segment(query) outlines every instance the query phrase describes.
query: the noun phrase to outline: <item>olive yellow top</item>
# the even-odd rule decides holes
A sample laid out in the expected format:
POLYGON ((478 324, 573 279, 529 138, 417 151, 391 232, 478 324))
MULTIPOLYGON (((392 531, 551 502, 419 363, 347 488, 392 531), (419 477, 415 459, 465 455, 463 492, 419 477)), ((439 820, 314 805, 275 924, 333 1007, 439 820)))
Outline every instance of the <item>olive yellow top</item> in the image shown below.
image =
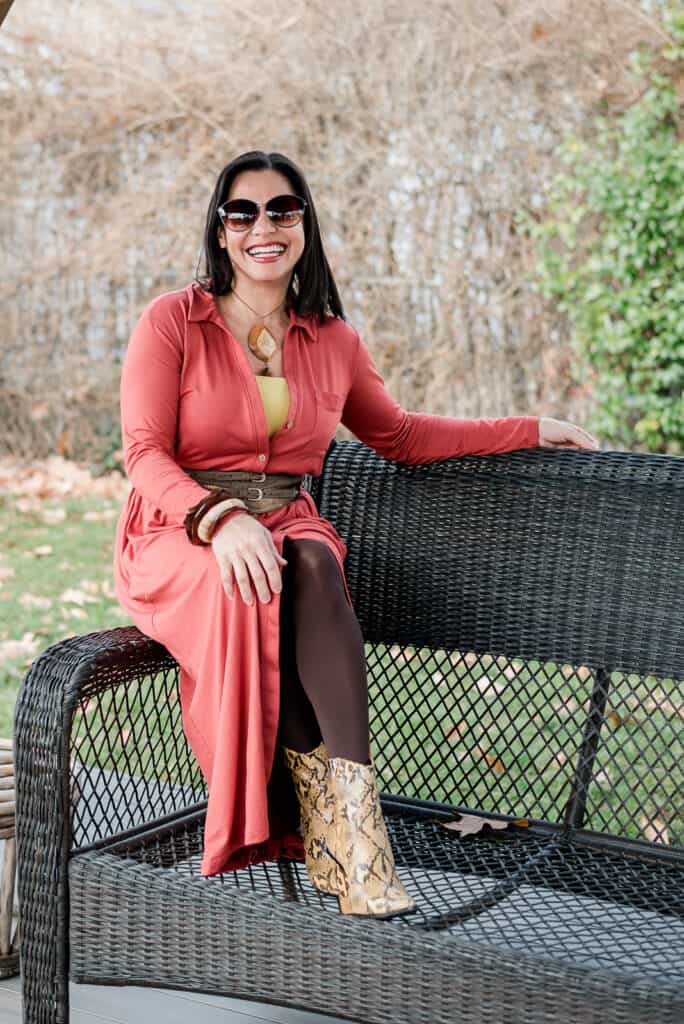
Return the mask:
POLYGON ((276 431, 282 427, 286 421, 289 405, 289 390, 286 377, 269 377, 256 375, 256 379, 263 401, 266 417, 269 437, 276 431))

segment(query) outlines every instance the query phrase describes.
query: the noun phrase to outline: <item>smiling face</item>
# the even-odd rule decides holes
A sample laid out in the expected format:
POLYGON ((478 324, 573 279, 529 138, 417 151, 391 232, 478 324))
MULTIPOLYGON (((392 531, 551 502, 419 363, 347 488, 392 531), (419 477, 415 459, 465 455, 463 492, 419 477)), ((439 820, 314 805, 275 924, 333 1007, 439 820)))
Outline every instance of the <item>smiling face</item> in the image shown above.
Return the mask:
POLYGON ((250 199, 261 204, 258 219, 250 229, 242 232, 232 231, 221 226, 218 232, 219 245, 226 250, 232 265, 234 276, 233 284, 238 290, 241 284, 246 282, 250 285, 267 284, 272 287, 279 284, 286 289, 290 281, 293 270, 304 250, 305 238, 303 221, 291 228, 275 227, 266 214, 264 204, 273 197, 284 194, 296 195, 295 191, 286 177, 273 169, 243 171, 233 180, 227 199, 250 199), (248 251, 255 247, 273 244, 281 245, 285 247, 279 255, 259 258, 248 251))

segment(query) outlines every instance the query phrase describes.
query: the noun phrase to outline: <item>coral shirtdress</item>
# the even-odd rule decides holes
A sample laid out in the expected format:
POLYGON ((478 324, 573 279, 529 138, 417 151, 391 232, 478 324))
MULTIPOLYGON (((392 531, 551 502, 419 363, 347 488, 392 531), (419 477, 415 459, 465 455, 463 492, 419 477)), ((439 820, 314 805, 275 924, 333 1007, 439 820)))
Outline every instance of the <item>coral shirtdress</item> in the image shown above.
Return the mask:
MULTIPOLYGON (((142 632, 164 644, 180 666, 181 723, 207 783, 208 797, 201 875, 207 876, 283 855, 303 860, 303 847, 292 821, 282 817, 268 789, 274 764, 279 711, 279 593, 266 603, 245 604, 236 586, 230 599, 224 590, 212 547, 189 544, 182 523, 187 510, 208 492, 180 467, 319 475, 326 450, 340 421, 383 457, 415 465, 466 454, 487 454, 538 446, 538 416, 475 420, 404 411, 392 398, 359 335, 347 322, 329 316, 322 322, 292 313, 283 343, 283 369, 291 400, 286 422, 269 437, 263 400, 246 355, 227 327, 212 296, 196 283, 158 296, 144 310, 132 332, 121 376, 121 415, 125 467, 132 486, 117 525, 114 564, 116 590, 121 604, 142 632)), ((315 539, 326 544, 337 560, 343 577, 346 546, 330 522, 320 516, 311 495, 304 491, 290 505, 259 515, 281 555, 284 537, 315 539)))

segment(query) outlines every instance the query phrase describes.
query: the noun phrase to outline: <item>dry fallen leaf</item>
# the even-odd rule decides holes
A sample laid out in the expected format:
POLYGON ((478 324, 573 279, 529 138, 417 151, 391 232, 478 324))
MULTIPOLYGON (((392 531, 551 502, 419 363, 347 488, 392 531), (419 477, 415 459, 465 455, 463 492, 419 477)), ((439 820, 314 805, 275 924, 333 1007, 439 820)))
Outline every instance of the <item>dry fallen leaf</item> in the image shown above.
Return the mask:
POLYGON ((580 707, 578 700, 572 696, 568 696, 566 699, 553 701, 551 705, 552 710, 557 714, 566 715, 573 715, 580 707))
POLYGON ((80 582, 80 586, 84 592, 85 591, 90 594, 99 594, 99 586, 97 582, 93 580, 83 580, 83 578, 80 582))
POLYGON ((457 818, 445 822, 440 820, 438 824, 450 831, 455 832, 462 836, 476 834, 482 831, 485 826, 498 830, 505 830, 511 825, 522 827, 528 827, 529 823, 528 819, 522 818, 508 821, 479 815, 467 814, 460 814, 457 818))
POLYGON ((66 518, 66 509, 62 506, 56 506, 41 509, 40 517, 42 521, 48 524, 55 524, 63 522, 66 518))
POLYGON ((569 664, 561 665, 561 671, 564 677, 567 678, 576 677, 583 681, 587 680, 592 676, 592 672, 591 668, 585 665, 574 666, 569 664))
POLYGON ((459 741, 463 735, 469 731, 469 727, 467 721, 464 720, 453 727, 447 734, 447 740, 451 743, 455 743, 459 741))
POLYGON ((505 684, 491 679, 485 674, 484 674, 475 681, 475 685, 480 692, 481 693, 489 693, 491 694, 498 693, 505 689, 505 684))
POLYGON ((606 721, 615 728, 624 725, 639 725, 638 721, 631 715, 623 712, 618 712, 615 708, 610 708, 606 716, 606 721))
POLYGON ((24 514, 40 514, 43 508, 43 504, 40 496, 32 496, 18 499, 15 503, 16 510, 24 514))
POLYGON ((109 508, 99 511, 90 511, 83 514, 82 519, 86 521, 110 521, 116 518, 119 514, 120 509, 114 508, 109 508))
POLYGON ((63 592, 60 599, 64 602, 79 605, 96 602, 98 599, 82 590, 79 590, 71 588, 73 589, 68 589, 63 592))
POLYGON ((491 754, 484 750, 480 746, 475 746, 475 753, 485 758, 488 763, 497 773, 505 773, 505 767, 502 761, 497 755, 491 754))
POLYGON ((650 819, 642 815, 640 822, 640 828, 645 838, 652 842, 660 842, 669 845, 669 836, 666 822, 657 817, 650 819))
POLYGON ((53 550, 52 546, 48 544, 40 545, 32 549, 32 553, 40 557, 45 556, 52 554, 53 550))
MULTIPOLYGON (((655 688, 650 697, 644 701, 644 708, 650 712, 660 712, 664 714, 670 714, 684 718, 684 703, 674 704, 661 688, 655 688)), ((2 578, 2 569, 0 569, 0 578, 2 578)))
POLYGON ((24 593, 18 598, 19 602, 22 606, 27 607, 43 609, 47 609, 51 607, 53 602, 50 598, 38 595, 34 595, 30 593, 24 593))
MULTIPOLYGON (((15 456, 4 456, 0 458, 0 486, 3 494, 27 498, 68 497, 96 495, 121 501, 125 498, 131 487, 128 477, 116 471, 94 478, 89 469, 57 454, 41 460, 34 460, 28 466, 15 456)), ((38 501, 34 509, 42 504, 38 501)))
POLYGON ((595 771, 594 778, 594 783, 599 786, 609 787, 609 788, 613 786, 613 779, 610 771, 606 768, 602 768, 595 771))
POLYGON ((33 632, 25 632, 20 640, 10 640, 0 643, 0 662, 28 655, 32 655, 35 653, 39 643, 33 632))

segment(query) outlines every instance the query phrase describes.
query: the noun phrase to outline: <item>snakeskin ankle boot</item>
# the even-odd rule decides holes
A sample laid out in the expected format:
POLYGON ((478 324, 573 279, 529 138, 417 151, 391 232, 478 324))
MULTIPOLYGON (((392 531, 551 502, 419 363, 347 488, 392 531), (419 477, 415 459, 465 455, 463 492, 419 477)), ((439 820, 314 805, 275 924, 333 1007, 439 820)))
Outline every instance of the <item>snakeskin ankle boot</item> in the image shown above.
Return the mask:
POLYGON ((415 911, 417 906, 404 887, 398 876, 377 790, 375 767, 372 763, 367 765, 341 758, 332 758, 328 760, 331 786, 335 798, 334 823, 330 850, 343 868, 347 891, 338 895, 340 911, 345 914, 386 918, 415 911))
POLYGON ((291 772, 300 808, 301 829, 305 852, 305 860, 308 876, 314 886, 323 893, 337 895, 346 892, 346 883, 340 866, 330 854, 327 843, 333 823, 334 811, 334 801, 329 782, 327 751, 322 742, 317 748, 307 753, 298 752, 286 747, 282 747, 285 764, 291 772))

